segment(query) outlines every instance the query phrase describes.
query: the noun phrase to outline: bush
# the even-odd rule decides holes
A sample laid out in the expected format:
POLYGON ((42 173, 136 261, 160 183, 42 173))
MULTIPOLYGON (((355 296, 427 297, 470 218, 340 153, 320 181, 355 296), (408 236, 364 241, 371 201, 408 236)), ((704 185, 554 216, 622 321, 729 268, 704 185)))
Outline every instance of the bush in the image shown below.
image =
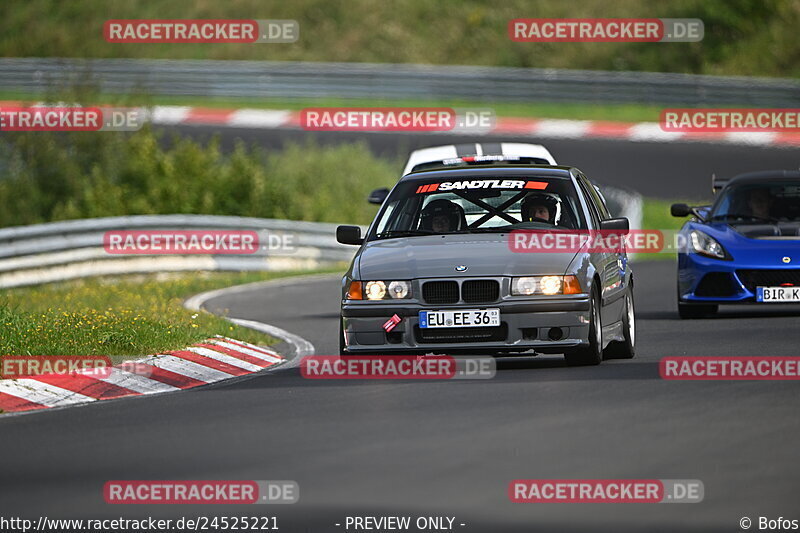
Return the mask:
POLYGON ((311 142, 288 145, 284 150, 271 152, 239 142, 230 154, 223 153, 216 138, 203 145, 191 139, 176 137, 166 144, 149 128, 130 134, 109 132, 56 134, 37 132, 8 135, 0 146, 0 227, 69 219, 142 214, 214 214, 331 222, 369 223, 376 209, 365 201, 369 190, 394 183, 399 175, 395 165, 372 156, 364 142, 324 147, 311 142))

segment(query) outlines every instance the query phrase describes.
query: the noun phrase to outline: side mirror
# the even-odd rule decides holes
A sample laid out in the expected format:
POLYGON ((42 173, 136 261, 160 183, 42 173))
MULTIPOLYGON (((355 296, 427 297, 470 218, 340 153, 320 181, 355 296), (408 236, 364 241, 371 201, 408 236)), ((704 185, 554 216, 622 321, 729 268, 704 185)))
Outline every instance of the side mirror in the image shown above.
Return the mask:
POLYGON ((367 199, 369 203, 374 204, 381 205, 390 192, 388 188, 380 188, 372 191, 367 199))
POLYGON ((361 236, 361 228, 358 226, 342 225, 337 227, 336 232, 336 241, 342 244, 353 245, 360 245, 364 242, 361 236))
POLYGON ((681 203, 671 204, 670 212, 673 217, 685 217, 693 214, 692 209, 686 204, 681 203))
POLYGON ((619 218, 615 218, 604 220, 600 222, 600 230, 609 231, 613 231, 620 232, 626 234, 630 231, 630 224, 628 218, 621 217, 619 218))

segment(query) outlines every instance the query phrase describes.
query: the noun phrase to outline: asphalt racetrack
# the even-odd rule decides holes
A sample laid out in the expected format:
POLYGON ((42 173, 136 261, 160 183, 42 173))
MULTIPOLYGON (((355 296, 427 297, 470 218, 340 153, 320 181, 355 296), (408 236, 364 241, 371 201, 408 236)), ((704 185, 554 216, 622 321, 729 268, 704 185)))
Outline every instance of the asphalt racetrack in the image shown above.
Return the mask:
POLYGON ((715 173, 718 178, 728 178, 740 173, 761 170, 800 168, 800 148, 733 144, 717 144, 698 142, 632 142, 621 140, 583 138, 579 139, 518 137, 464 136, 460 135, 392 133, 307 132, 296 129, 259 129, 233 128, 221 129, 211 126, 175 126, 168 130, 204 141, 218 134, 223 148, 231 150, 236 139, 267 148, 279 148, 290 142, 303 143, 311 140, 320 144, 365 141, 376 155, 397 161, 398 174, 411 150, 429 146, 476 142, 532 142, 544 144, 559 163, 578 167, 591 179, 602 184, 629 187, 646 196, 673 200, 680 199, 701 202, 711 199, 711 176, 715 173))
MULTIPOLYGON (((599 367, 567 368, 559 356, 500 360, 496 378, 483 381, 306 381, 295 366, 196 390, 1 418, 0 501, 6 515, 86 518, 269 515, 278 516, 281 531, 341 532, 347 515, 455 516, 455 531, 490 533, 505 531, 739 531, 740 517, 768 517, 800 518, 799 392, 797 382, 678 382, 659 379, 658 359, 676 355, 799 355, 800 309, 734 307, 711 319, 680 321, 675 304, 675 265, 669 260, 635 264, 638 337, 636 359, 606 361, 599 367), (103 503, 102 484, 113 479, 229 479, 296 480, 300 488, 300 503, 288 506, 113 506, 103 503), (511 504, 507 495, 509 481, 517 479, 700 479, 705 485, 705 501, 694 504, 511 504)), ((651 196, 704 198, 713 169, 723 175, 762 168, 797 168, 800 151, 736 146, 545 140, 557 159, 580 167, 597 181, 629 186, 651 196)), ((336 353, 340 278, 333 276, 220 296, 205 303, 207 310, 275 325, 308 339, 322 356, 336 353)), ((299 134, 224 130, 221 135, 226 143, 235 135, 270 146, 299 134)), ((380 135, 368 137, 376 152, 397 151, 398 136, 380 135)), ((440 135, 433 139, 405 137, 409 148, 454 140, 440 135)), ((205 135, 209 131, 194 127, 192 134, 205 135)))

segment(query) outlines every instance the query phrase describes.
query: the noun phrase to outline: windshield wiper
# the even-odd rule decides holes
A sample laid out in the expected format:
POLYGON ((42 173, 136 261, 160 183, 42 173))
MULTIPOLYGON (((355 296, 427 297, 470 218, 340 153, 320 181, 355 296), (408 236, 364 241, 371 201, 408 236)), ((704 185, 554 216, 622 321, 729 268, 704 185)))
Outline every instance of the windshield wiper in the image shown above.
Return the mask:
POLYGON ((712 216, 710 220, 724 220, 732 218, 741 218, 746 219, 761 220, 769 222, 777 222, 777 218, 767 217, 763 217, 755 215, 745 214, 727 213, 729 214, 725 214, 717 215, 712 216))
POLYGON ((425 230, 418 229, 414 230, 388 230, 377 234, 376 237, 380 238, 391 237, 413 236, 432 235, 438 234, 440 233, 430 230, 425 230))

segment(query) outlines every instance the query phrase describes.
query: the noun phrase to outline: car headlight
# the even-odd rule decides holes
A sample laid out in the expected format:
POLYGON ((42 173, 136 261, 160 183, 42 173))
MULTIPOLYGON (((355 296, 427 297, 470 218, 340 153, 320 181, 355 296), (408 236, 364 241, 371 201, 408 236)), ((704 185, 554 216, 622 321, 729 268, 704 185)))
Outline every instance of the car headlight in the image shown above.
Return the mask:
POLYGON ((388 292, 391 298, 399 299, 403 299, 408 297, 410 293, 410 284, 406 281, 391 281, 388 285, 388 292))
POLYGON ((539 285, 542 293, 548 295, 552 295, 557 294, 561 292, 562 284, 562 279, 557 276, 545 276, 541 278, 539 285))
POLYGON ((372 300, 382 300, 386 295, 386 284, 382 281, 370 281, 365 284, 365 295, 367 299, 372 300))
POLYGON ((353 300, 369 300, 406 299, 410 297, 411 293, 410 283, 407 281, 388 281, 377 280, 373 281, 352 281, 348 290, 347 298, 353 300))
POLYGON ((580 284, 576 276, 572 275, 565 276, 536 276, 512 278, 511 289, 511 294, 517 296, 544 295, 573 294, 580 294, 582 291, 580 284))
POLYGON ((691 250, 698 254, 718 259, 728 259, 730 258, 722 245, 717 240, 703 232, 698 230, 692 230, 689 234, 689 243, 691 250))

